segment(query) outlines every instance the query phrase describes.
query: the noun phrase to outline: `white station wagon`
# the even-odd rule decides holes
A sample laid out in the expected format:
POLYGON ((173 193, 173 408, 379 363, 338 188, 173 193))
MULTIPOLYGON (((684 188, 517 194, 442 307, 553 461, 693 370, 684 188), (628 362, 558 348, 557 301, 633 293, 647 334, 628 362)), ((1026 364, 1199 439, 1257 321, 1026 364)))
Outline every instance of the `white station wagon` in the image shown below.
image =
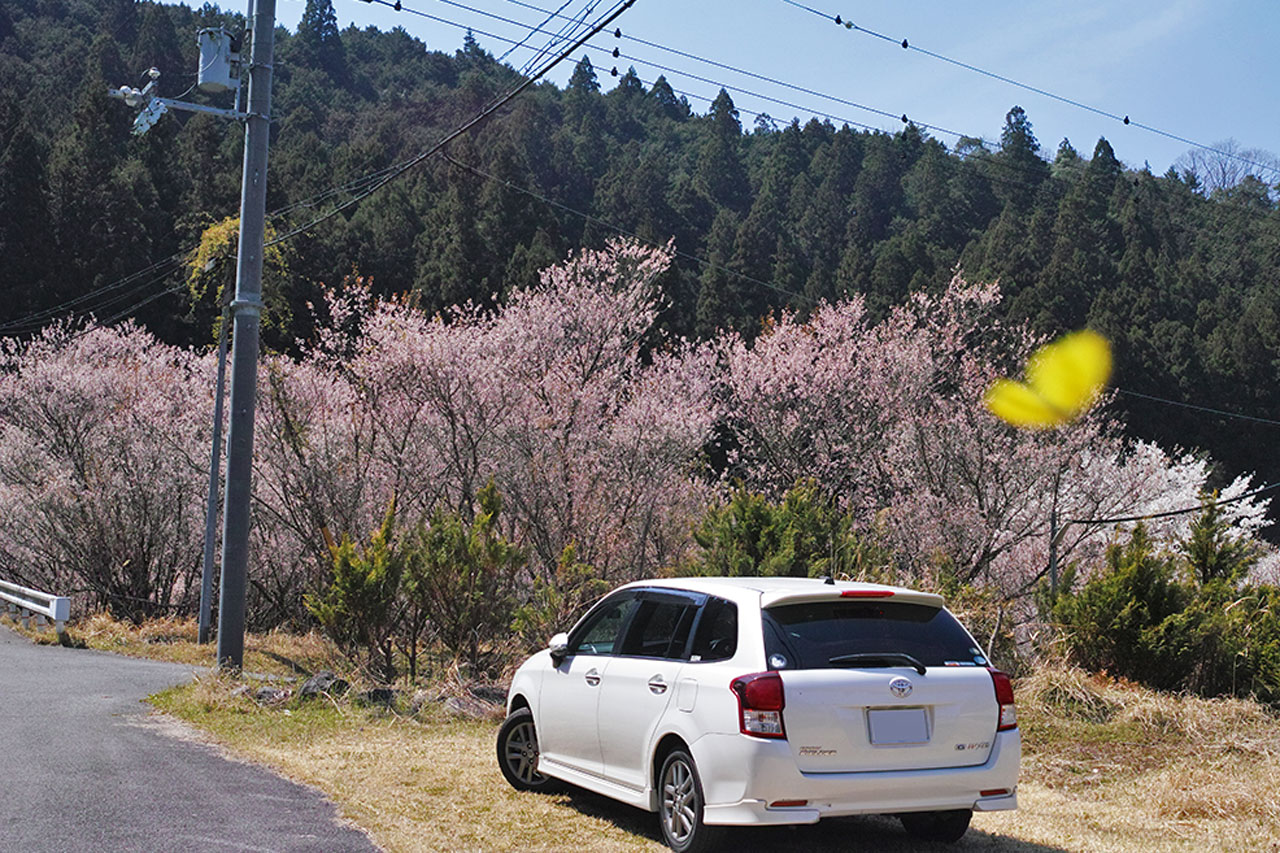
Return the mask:
POLYGON ((510 687, 507 718, 498 735, 497 754, 502 773, 517 790, 546 791, 565 781, 659 814, 664 839, 674 851, 704 851, 717 843, 724 826, 810 824, 826 817, 873 813, 895 813, 913 836, 934 841, 958 841, 975 811, 1015 809, 1021 747, 1009 677, 990 667, 981 646, 944 607, 941 596, 890 586, 797 578, 688 578, 630 583, 605 596, 566 634, 560 634, 519 668, 510 687))

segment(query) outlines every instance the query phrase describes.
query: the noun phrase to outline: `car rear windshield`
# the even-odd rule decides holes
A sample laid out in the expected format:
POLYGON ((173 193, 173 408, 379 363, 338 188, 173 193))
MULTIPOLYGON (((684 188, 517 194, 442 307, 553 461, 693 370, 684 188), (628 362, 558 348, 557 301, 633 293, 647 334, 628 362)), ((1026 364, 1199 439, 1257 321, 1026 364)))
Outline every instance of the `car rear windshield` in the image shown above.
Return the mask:
POLYGON ((985 655, 952 615, 945 610, 924 605, 892 602, 824 601, 776 606, 766 610, 764 621, 765 644, 770 669, 915 665, 904 662, 904 654, 924 666, 986 666, 985 655))

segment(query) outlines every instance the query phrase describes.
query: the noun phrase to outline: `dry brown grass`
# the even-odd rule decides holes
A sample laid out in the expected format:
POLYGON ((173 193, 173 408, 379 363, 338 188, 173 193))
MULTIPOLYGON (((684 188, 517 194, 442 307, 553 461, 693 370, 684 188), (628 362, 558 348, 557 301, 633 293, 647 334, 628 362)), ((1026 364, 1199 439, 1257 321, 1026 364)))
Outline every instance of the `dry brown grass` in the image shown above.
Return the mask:
MULTIPOLYGON (((69 644, 76 646, 197 666, 213 667, 216 662, 216 643, 197 644, 198 627, 195 619, 163 618, 149 620, 140 626, 126 620, 117 620, 108 613, 98 613, 68 625, 69 644)), ((277 676, 307 676, 320 669, 341 669, 345 663, 335 648, 317 632, 301 635, 272 630, 265 634, 246 634, 244 667, 246 671, 277 676)), ((60 641, 50 626, 38 631, 33 622, 31 629, 23 630, 17 623, 10 626, 38 643, 55 644, 60 641)))
POLYGON ((1009 818, 1028 829, 1030 838, 1055 836, 1067 850, 1163 850, 1280 851, 1280 717, 1260 704, 1238 699, 1210 699, 1169 694, 1067 668, 1041 669, 1020 683, 1018 698, 1024 738, 1023 783, 1020 788, 1021 810, 1009 818), (1044 832, 1034 831, 1043 820, 1044 832))

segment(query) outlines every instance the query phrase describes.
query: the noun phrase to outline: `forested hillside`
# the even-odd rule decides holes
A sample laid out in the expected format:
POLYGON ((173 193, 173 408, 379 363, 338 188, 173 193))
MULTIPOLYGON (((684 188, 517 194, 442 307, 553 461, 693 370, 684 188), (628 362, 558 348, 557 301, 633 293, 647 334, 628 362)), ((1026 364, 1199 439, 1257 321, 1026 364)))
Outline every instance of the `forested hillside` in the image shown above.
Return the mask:
MULTIPOLYGON (((606 93, 612 71, 583 60, 565 89, 539 83, 483 127, 376 193, 283 243, 269 273, 277 324, 267 343, 281 350, 310 335, 310 304, 352 275, 366 278, 378 294, 408 293, 430 310, 500 298, 579 246, 599 246, 619 228, 682 253, 660 281, 667 303, 660 322, 670 332, 700 337, 730 326, 750 337, 770 312, 810 310, 821 300, 859 292, 878 316, 916 289, 942 289, 958 264, 970 281, 999 280, 1009 320, 1029 320, 1045 334, 1091 325, 1114 340, 1119 389, 1257 417, 1280 420, 1280 217, 1272 188, 1250 176, 1232 186, 1209 186, 1191 172, 1157 175, 1119 163, 1105 139, 1042 147, 1024 110, 1012 107, 998 145, 971 140, 949 147, 910 125, 894 135, 809 123, 746 122, 724 91, 703 115, 661 79, 646 81, 624 68, 606 93)), ((150 265, 192 250, 208 227, 238 212, 242 133, 238 127, 208 116, 169 114, 141 139, 129 135, 133 111, 104 95, 108 86, 139 85, 147 67, 161 69, 160 94, 181 96, 194 81, 196 29, 221 24, 240 31, 242 19, 207 5, 200 10, 129 0, 6 0, 0 14, 0 335, 28 335, 51 318, 91 309, 104 319, 131 312, 170 343, 205 344, 212 338, 215 287, 187 288, 181 264, 150 265)), ((298 33, 278 31, 268 208, 278 235, 309 223, 369 187, 368 177, 423 150, 519 81, 517 74, 460 33, 457 45, 424 45, 403 31, 338 30, 328 3, 312 1, 298 33)), ((1253 470, 1267 483, 1280 478, 1275 427, 1122 395, 1114 403, 1135 433, 1172 446, 1205 448, 1223 466, 1222 476, 1253 470)))

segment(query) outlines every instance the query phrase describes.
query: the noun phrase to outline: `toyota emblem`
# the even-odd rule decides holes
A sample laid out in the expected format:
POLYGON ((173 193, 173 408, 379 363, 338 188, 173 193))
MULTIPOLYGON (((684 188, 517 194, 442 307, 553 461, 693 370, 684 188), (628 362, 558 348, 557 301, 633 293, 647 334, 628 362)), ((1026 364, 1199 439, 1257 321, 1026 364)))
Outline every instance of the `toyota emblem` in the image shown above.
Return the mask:
POLYGON ((913 690, 913 685, 911 681, 904 677, 895 677, 889 683, 889 689, 894 696, 900 698, 904 698, 910 695, 913 690))

